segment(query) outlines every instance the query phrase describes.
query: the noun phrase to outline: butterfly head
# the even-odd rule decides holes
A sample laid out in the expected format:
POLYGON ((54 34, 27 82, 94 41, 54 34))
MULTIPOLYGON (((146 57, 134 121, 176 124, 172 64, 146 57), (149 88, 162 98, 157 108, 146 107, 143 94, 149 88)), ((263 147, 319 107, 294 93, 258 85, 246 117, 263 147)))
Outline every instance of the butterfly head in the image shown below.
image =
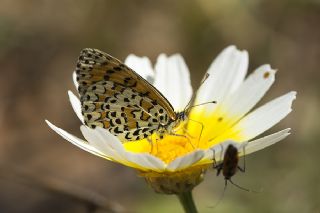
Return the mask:
POLYGON ((177 119, 175 120, 178 122, 186 120, 188 118, 187 113, 186 111, 181 111, 183 112, 177 112, 176 115, 177 119))
POLYGON ((181 111, 183 112, 177 112, 176 115, 175 119, 170 119, 168 123, 164 124, 160 124, 158 129, 157 131, 160 138, 161 139, 163 138, 165 134, 170 134, 175 135, 176 130, 182 121, 188 120, 187 119, 187 115, 185 111, 181 111))
POLYGON ((169 123, 168 127, 169 127, 168 129, 174 132, 175 129, 178 128, 178 127, 181 123, 182 122, 188 119, 188 116, 186 111, 180 111, 182 112, 177 112, 176 115, 176 119, 171 121, 171 123, 169 123))

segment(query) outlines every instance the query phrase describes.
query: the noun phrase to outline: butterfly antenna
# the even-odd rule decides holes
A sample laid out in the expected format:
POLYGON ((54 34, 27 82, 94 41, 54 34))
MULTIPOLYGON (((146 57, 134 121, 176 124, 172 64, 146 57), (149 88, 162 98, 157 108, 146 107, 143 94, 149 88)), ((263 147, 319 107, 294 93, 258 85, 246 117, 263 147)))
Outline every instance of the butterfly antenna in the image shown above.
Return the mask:
POLYGON ((207 102, 206 102, 194 105, 190 106, 187 108, 185 108, 185 110, 187 113, 188 114, 192 108, 204 105, 209 104, 214 104, 218 102, 214 101, 209 101, 207 102))
POLYGON ((209 73, 208 74, 207 72, 201 81, 200 85, 201 87, 206 80, 207 80, 210 75, 209 73))
POLYGON ((191 103, 195 96, 194 94, 193 94, 188 103, 185 107, 183 111, 184 112, 190 111, 188 110, 190 107, 191 103))
MULTIPOLYGON (((195 97, 197 93, 196 91, 195 94, 194 92, 188 103, 185 107, 183 111, 187 113, 185 114, 188 114, 191 108, 195 106, 198 106, 210 103, 216 103, 215 101, 211 102, 208 102, 197 105, 190 106, 192 101, 195 97)), ((206 73, 203 79, 201 80, 200 85, 199 87, 203 85, 206 80, 207 80, 210 75, 209 73, 206 73)))

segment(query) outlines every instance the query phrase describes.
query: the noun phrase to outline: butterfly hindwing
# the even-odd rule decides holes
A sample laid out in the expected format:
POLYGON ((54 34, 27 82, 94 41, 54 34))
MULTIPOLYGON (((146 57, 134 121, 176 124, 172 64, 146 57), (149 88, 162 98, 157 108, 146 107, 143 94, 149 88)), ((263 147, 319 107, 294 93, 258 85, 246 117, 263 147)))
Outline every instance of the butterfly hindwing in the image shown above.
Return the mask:
POLYGON ((165 99, 163 95, 144 79, 132 70, 118 60, 109 55, 98 50, 88 48, 81 51, 76 70, 77 80, 79 85, 78 90, 80 95, 80 99, 85 122, 88 126, 93 128, 99 126, 107 129, 113 134, 117 136, 124 141, 129 141, 142 139, 149 136, 158 129, 160 124, 165 125, 169 123, 171 118, 174 120, 176 115, 170 103, 165 99))

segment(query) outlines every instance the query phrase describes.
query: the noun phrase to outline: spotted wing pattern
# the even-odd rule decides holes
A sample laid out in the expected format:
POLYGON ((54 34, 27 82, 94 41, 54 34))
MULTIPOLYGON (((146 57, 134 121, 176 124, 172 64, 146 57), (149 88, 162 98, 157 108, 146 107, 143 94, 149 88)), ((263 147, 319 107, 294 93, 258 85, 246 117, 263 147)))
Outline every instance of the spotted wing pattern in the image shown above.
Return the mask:
POLYGON ((86 48, 80 54, 76 69, 77 81, 79 85, 78 89, 82 108, 82 112, 86 125, 92 128, 99 126, 109 130, 113 134, 117 136, 123 141, 130 141, 139 140, 147 137, 160 128, 160 126, 165 126, 176 119, 176 114, 171 105, 161 93, 144 79, 117 59, 99 50, 86 48))

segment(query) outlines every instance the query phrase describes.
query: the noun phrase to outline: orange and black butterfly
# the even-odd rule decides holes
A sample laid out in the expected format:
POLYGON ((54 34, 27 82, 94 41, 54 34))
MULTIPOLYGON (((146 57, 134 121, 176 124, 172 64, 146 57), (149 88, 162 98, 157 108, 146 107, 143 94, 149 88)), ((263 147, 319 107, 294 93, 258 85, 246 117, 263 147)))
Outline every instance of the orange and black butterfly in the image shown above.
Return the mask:
POLYGON ((172 134, 180 122, 186 119, 190 107, 181 112, 175 112, 174 109, 167 99, 153 86, 138 74, 117 59, 97 49, 86 48, 81 51, 77 64, 76 71, 76 80, 78 84, 78 91, 80 95, 80 100, 85 123, 89 127, 94 128, 98 126, 108 130, 122 141, 133 141, 147 138, 155 132, 161 138, 167 133, 172 134))

